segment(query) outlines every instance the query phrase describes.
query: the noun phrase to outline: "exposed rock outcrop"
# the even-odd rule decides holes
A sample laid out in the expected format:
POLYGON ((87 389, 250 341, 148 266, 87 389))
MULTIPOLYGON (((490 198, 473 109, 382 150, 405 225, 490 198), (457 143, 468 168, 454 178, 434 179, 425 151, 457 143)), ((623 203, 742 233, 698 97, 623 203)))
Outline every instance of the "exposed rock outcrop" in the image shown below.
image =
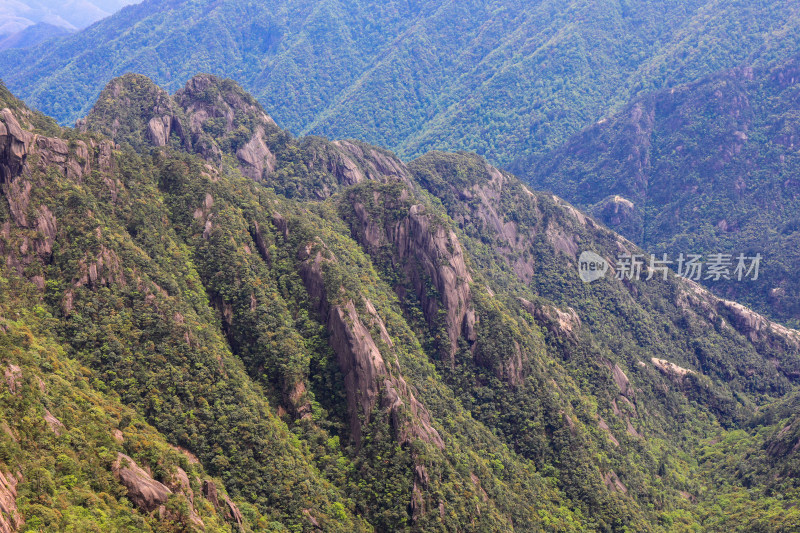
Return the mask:
POLYGON ((770 326, 770 322, 764 317, 754 312, 748 308, 736 302, 725 300, 719 300, 718 309, 726 311, 733 326, 752 342, 756 342, 763 338, 771 331, 770 326))
POLYGON ((581 321, 576 311, 570 307, 565 310, 552 306, 535 303, 523 298, 518 298, 524 309, 533 316, 537 323, 557 336, 561 338, 575 341, 581 326, 581 321))
POLYGON ((203 480, 202 491, 205 498, 216 508, 220 508, 219 494, 216 485, 213 481, 209 480, 203 480))
POLYGON ((678 382, 682 382, 684 377, 689 374, 694 373, 692 370, 678 366, 676 364, 666 360, 653 357, 651 361, 655 367, 668 377, 678 382))
POLYGON ((126 283, 122 267, 122 262, 114 250, 101 245, 97 258, 91 259, 87 257, 82 259, 78 263, 78 268, 81 275, 73 281, 74 287, 87 286, 106 286, 113 283, 123 285, 126 283))
POLYGON ((380 399, 380 408, 389 414, 400 442, 404 443, 419 439, 444 449, 444 442, 432 424, 430 416, 425 408, 415 397, 411 389, 400 374, 399 364, 384 323, 369 300, 363 299, 364 312, 358 310, 352 297, 343 302, 330 302, 324 279, 325 264, 336 260, 324 258, 322 244, 308 244, 300 253, 299 258, 302 262, 300 271, 309 295, 317 302, 318 309, 330 333, 330 342, 337 356, 338 363, 344 377, 351 428, 351 433, 356 444, 360 445, 363 426, 369 423, 374 408, 380 399), (374 327, 387 355, 392 355, 394 359, 388 362, 379 348, 367 324, 374 327))
POLYGON ((450 353, 451 357, 455 354, 459 339, 462 335, 468 342, 476 341, 475 323, 476 315, 471 303, 471 292, 470 285, 472 278, 466 266, 461 245, 455 233, 441 225, 437 225, 422 205, 412 205, 407 217, 388 232, 389 240, 395 244, 400 262, 404 265, 420 300, 429 323, 433 323, 438 313, 440 304, 445 311, 447 332, 450 342, 450 353), (425 281, 423 274, 429 278, 439 294, 439 299, 431 298, 425 288, 425 281), (418 262, 422 270, 412 264, 418 262))
POLYGON ((354 184, 366 180, 384 183, 394 181, 401 181, 409 185, 413 182, 410 172, 404 163, 392 154, 379 150, 374 147, 352 141, 333 141, 332 145, 338 149, 337 157, 329 159, 329 170, 335 174, 341 185, 345 186, 354 184))
POLYGON ((20 479, 9 473, 4 473, 0 470, 0 533, 12 533, 21 529, 25 523, 17 507, 17 492, 16 487, 20 479))
POLYGON ((242 174, 256 181, 260 181, 275 170, 276 158, 265 142, 265 134, 263 125, 258 125, 250 140, 238 149, 236 153, 242 174))
POLYGON ((619 441, 616 438, 611 431, 607 423, 602 417, 598 417, 598 427, 606 434, 608 438, 615 446, 619 447, 620 445, 619 441))
POLYGON ((112 467, 114 474, 127 489, 129 500, 139 508, 146 512, 155 510, 166 502, 172 492, 168 487, 152 478, 149 473, 140 467, 135 461, 125 454, 119 453, 112 467))
MULTIPOLYGON (((505 189, 509 186, 509 181, 503 173, 491 165, 481 162, 480 169, 483 179, 458 192, 458 198, 470 207, 451 215, 462 226, 476 224, 495 237, 494 247, 506 260, 520 280, 526 283, 530 283, 535 274, 536 266, 531 255, 526 252, 533 247, 533 238, 541 228, 528 228, 522 231, 516 222, 506 218, 501 202, 503 195, 508 193, 505 189)), ((529 209, 533 212, 538 212, 539 208, 537 198, 530 190, 521 185, 524 200, 530 204, 529 209)))
POLYGON ((170 138, 173 133, 179 138, 182 143, 187 142, 180 119, 173 113, 168 115, 156 116, 150 119, 147 126, 147 134, 148 138, 153 145, 159 147, 165 146, 169 143, 170 138))
POLYGON ((10 182, 21 173, 35 136, 29 132, 22 129, 13 112, 5 107, 0 113, 0 185, 10 182))
MULTIPOLYGON (((0 228, 0 252, 7 266, 24 276, 27 268, 34 264, 45 265, 50 262, 60 228, 52 206, 36 202, 36 190, 47 185, 44 176, 53 171, 60 172, 65 178, 79 183, 95 169, 108 174, 113 170, 112 144, 107 141, 81 140, 67 140, 35 134, 24 128, 32 128, 24 120, 30 112, 24 109, 13 111, 4 108, 0 114, 0 191, 8 206, 12 218, 0 228), (33 231, 13 232, 12 224, 21 229, 33 231)), ((103 278, 99 271, 113 263, 119 266, 113 254, 103 249, 98 259, 90 264, 88 260, 81 264, 85 284, 94 276, 102 282, 103 278)), ((103 180, 114 202, 121 185, 117 177, 104 175, 103 180)), ((42 274, 26 275, 40 288, 44 288, 45 280, 42 274)))
POLYGON ((436 328, 440 309, 445 313, 445 326, 449 340, 448 353, 451 358, 455 355, 461 337, 471 343, 476 340, 475 326, 477 318, 472 303, 471 284, 472 278, 466 266, 461 244, 454 231, 433 218, 422 204, 410 204, 410 194, 404 188, 398 198, 387 197, 376 190, 373 195, 376 203, 381 203, 392 208, 407 209, 407 215, 397 220, 381 220, 371 214, 362 202, 353 198, 353 206, 357 227, 354 232, 364 247, 374 254, 389 243, 394 249, 393 259, 395 266, 403 271, 420 301, 425 318, 430 326, 436 328), (437 294, 432 294, 427 288, 429 281, 437 294))
POLYGON ((223 498, 225 503, 225 507, 222 512, 223 516, 229 521, 235 523, 240 531, 244 530, 243 529, 243 517, 240 510, 226 494, 223 498))
POLYGON ((65 428, 64 424, 49 411, 46 409, 43 417, 49 428, 52 432, 59 436, 64 432, 65 428))
POLYGON ((217 512, 229 522, 236 524, 239 531, 243 531, 243 517, 241 512, 232 500, 226 494, 220 495, 215 483, 210 480, 203 480, 202 491, 205 498, 213 505, 217 512))
POLYGON ((627 493, 628 491, 627 487, 623 484, 617 475, 613 470, 609 470, 604 476, 603 479, 606 486, 609 490, 616 492, 627 493))
POLYGON ((175 471, 171 475, 167 484, 168 488, 175 493, 184 495, 189 503, 189 513, 188 520, 198 529, 203 530, 205 527, 203 520, 197 512, 194 492, 191 487, 191 483, 187 474, 182 468, 176 467, 175 471))
POLYGON ((22 384, 22 371, 20 367, 14 364, 9 364, 7 368, 4 369, 4 378, 9 392, 14 395, 20 391, 22 384))
POLYGON ((606 367, 610 370, 612 377, 615 383, 620 390, 620 392, 624 397, 628 398, 632 397, 632 388, 628 377, 619 365, 607 360, 604 363, 606 367))

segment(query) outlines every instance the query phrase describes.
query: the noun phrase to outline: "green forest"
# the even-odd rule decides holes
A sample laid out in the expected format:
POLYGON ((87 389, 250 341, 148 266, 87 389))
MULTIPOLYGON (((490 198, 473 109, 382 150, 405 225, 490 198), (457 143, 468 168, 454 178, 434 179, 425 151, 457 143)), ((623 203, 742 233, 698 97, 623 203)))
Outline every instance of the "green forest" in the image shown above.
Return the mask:
POLYGON ((112 79, 77 128, 63 128, 0 87, 0 248, 6 261, 0 266, 0 525, 22 531, 796 531, 800 526, 796 483, 800 429, 795 408, 800 377, 800 334, 679 278, 581 282, 576 257, 584 249, 612 259, 621 251, 643 253, 637 246, 550 193, 537 192, 476 154, 433 151, 406 163, 389 151, 358 141, 292 136, 234 81, 198 74, 172 95, 141 74, 112 79))
POLYGON ((796 145, 799 123, 796 79, 800 73, 800 61, 797 57, 763 68, 742 67, 718 73, 696 82, 645 95, 602 123, 591 126, 545 156, 534 158, 516 168, 533 186, 554 192, 591 213, 599 220, 660 257, 663 252, 674 258, 681 254, 762 254, 758 280, 707 282, 707 286, 723 297, 743 303, 794 328, 798 326, 800 291, 796 274, 800 266, 798 251, 798 174, 800 167, 796 145))
POLYGON ((744 0, 577 0, 561 1, 477 0, 443 4, 439 2, 301 1, 210 0, 147 1, 129 7, 70 37, 26 49, 0 52, 0 72, 7 86, 30 105, 69 126, 88 113, 104 86, 114 77, 134 72, 146 75, 171 92, 179 90, 195 73, 206 72, 234 79, 253 94, 281 125, 296 135, 316 134, 334 138, 356 138, 394 150, 406 160, 433 150, 470 150, 486 157, 494 164, 505 165, 559 146, 568 137, 644 92, 675 86, 727 68, 779 61, 799 50, 800 16, 791 2, 744 0))

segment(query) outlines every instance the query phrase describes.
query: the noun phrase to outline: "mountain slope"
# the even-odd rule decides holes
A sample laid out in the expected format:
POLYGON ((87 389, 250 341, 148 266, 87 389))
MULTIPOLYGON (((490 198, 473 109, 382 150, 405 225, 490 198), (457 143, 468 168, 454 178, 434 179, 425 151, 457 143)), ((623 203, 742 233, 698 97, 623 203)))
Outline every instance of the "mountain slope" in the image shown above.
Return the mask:
MULTIPOLYGON (((112 80, 79 130, 62 129, 4 92, 0 161, 4 270, 26 281, 31 300, 19 300, 22 311, 50 315, 43 329, 94 377, 90 389, 114 396, 158 432, 157 438, 189 451, 232 495, 246 528, 270 530, 654 531, 734 529, 714 509, 745 486, 738 478, 704 470, 702 453, 713 439, 760 438, 750 422, 756 411, 789 399, 800 381, 800 335, 675 277, 630 282, 609 278, 585 285, 577 275, 577 255, 583 248, 608 258, 637 248, 559 199, 531 190, 475 155, 431 153, 407 165, 387 151, 358 142, 291 137, 237 84, 207 75, 196 76, 172 96, 139 75, 112 80)), ((767 481, 749 486, 757 501, 740 505, 745 518, 791 517, 796 495, 770 500, 767 481)), ((126 512, 164 529, 171 527, 155 509, 139 505, 126 512)), ((47 499, 34 509, 18 505, 26 521, 54 507, 47 499)), ((9 473, 15 463, 0 456, 9 473)))
POLYGON ((800 66, 796 58, 768 68, 741 68, 716 74, 699 82, 648 95, 630 104, 623 112, 590 127, 547 156, 517 165, 534 186, 548 189, 591 211, 602 221, 654 253, 668 252, 674 259, 681 253, 763 254, 758 281, 707 282, 727 298, 741 300, 774 317, 796 324, 800 291, 795 274, 800 265, 797 249, 797 185, 798 85, 800 66))
POLYGON ((772 2, 697 0, 540 2, 403 3, 349 2, 256 2, 248 0, 169 2, 150 0, 131 7, 65 41, 33 50, 0 53, 0 68, 7 84, 31 105, 69 124, 86 114, 109 79, 130 72, 143 72, 168 90, 177 90, 192 74, 205 71, 235 79, 254 94, 282 125, 297 133, 356 138, 386 146, 407 158, 432 149, 471 149, 502 165, 553 146, 641 91, 689 81, 722 68, 781 59, 797 49, 798 14, 789 3, 772 2))

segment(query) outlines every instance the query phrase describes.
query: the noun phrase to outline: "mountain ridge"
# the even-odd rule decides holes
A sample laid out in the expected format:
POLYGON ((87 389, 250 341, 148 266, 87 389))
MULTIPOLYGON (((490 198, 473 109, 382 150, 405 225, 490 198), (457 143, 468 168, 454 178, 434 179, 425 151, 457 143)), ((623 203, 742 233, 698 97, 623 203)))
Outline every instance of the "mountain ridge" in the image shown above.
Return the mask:
MULTIPOLYGON (((114 81, 78 130, 61 128, 2 90, 0 241, 6 260, 2 275, 25 287, 31 299, 8 295, 93 377, 89 386, 115 396, 169 443, 189 451, 223 485, 240 513, 229 512, 224 529, 381 530, 667 531, 676 528, 736 529, 715 509, 747 491, 735 472, 705 467, 732 439, 759 456, 760 434, 750 424, 758 409, 791 399, 800 378, 796 334, 673 276, 665 280, 603 280, 587 285, 577 275, 577 251, 588 248, 608 259, 635 246, 555 196, 534 191, 474 154, 434 152, 407 164, 385 150, 358 142, 293 137, 279 127, 232 81, 200 74, 173 97, 133 74, 114 81), (241 147, 262 145, 260 158, 240 157, 241 147)), ((792 478, 770 484, 758 481, 758 506, 737 500, 739 512, 764 529, 797 524, 792 491, 781 501, 767 491, 789 488, 792 478)), ((91 489, 84 477, 73 480, 43 453, 44 464, 0 454, 3 469, 54 481, 52 495, 70 499, 74 488, 91 489)), ((167 499, 164 516, 140 501, 126 511, 158 532, 192 525, 191 507, 167 499)), ((18 498, 19 512, 29 524, 64 524, 58 499, 44 493, 39 506, 18 498)), ((160 484, 170 462, 150 451, 147 463, 160 484)), ((777 407, 767 427, 777 435, 786 416, 777 407)), ((200 488, 197 507, 213 505, 211 491, 200 488)), ((210 508, 202 517, 209 530, 214 519, 210 508)))
POLYGON ((518 163, 517 170, 536 186, 550 189, 592 212, 604 222, 655 253, 667 252, 675 258, 680 253, 761 253, 764 257, 760 279, 745 286, 732 282, 713 283, 720 294, 730 299, 743 299, 762 312, 784 321, 796 321, 796 290, 793 273, 798 264, 793 242, 794 170, 794 140, 797 136, 795 92, 799 73, 797 56, 779 64, 761 68, 743 67, 715 74, 697 82, 644 96, 618 114, 588 128, 547 156, 518 163))
POLYGON ((233 78, 252 91, 278 120, 296 134, 320 134, 335 138, 357 138, 392 148, 407 160, 433 149, 470 149, 504 166, 526 155, 545 152, 572 134, 643 91, 690 81, 721 68, 779 60, 795 49, 791 39, 798 15, 782 4, 753 6, 749 1, 730 4, 718 2, 608 2, 598 5, 576 0, 565 5, 549 2, 531 5, 510 1, 461 5, 350 4, 346 10, 336 2, 264 5, 240 0, 212 4, 147 2, 134 6, 56 46, 0 55, 7 83, 34 106, 69 123, 87 114, 92 102, 110 79, 130 71, 144 72, 172 92, 199 70, 233 78), (617 36, 624 30, 630 39, 623 43, 617 36))

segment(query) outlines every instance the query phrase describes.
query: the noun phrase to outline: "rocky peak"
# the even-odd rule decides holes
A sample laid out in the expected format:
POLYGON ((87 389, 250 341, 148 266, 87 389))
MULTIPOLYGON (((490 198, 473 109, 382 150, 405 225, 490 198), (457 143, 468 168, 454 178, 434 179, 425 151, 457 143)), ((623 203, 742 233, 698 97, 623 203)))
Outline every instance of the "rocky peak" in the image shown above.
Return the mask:
POLYGON ((223 138, 230 135, 236 136, 238 145, 228 149, 235 153, 249 175, 260 180, 262 175, 254 175, 255 170, 263 171, 266 166, 270 171, 274 170, 275 159, 266 145, 264 139, 266 134, 279 130, 274 121, 263 109, 257 101, 232 80, 219 78, 208 74, 201 74, 190 79, 183 89, 179 90, 174 97, 176 102, 186 113, 188 128, 197 151, 209 159, 218 159, 226 149, 222 142, 223 138))
POLYGON ((174 97, 178 104, 189 112, 199 109, 213 110, 217 116, 222 116, 230 119, 227 125, 232 126, 234 115, 238 113, 247 114, 259 119, 265 123, 276 125, 273 119, 268 116, 259 103, 248 93, 232 80, 218 77, 210 74, 200 74, 189 79, 183 89, 178 90, 174 97))
POLYGON ((169 94, 147 77, 139 74, 127 74, 110 81, 100 95, 97 102, 85 119, 77 124, 79 129, 95 131, 106 135, 118 143, 127 143, 140 151, 147 146, 166 146, 173 135, 181 145, 191 148, 190 140, 184 131, 183 112, 169 94))
POLYGON ((195 76, 188 81, 185 87, 172 96, 145 76, 134 74, 128 74, 110 81, 87 117, 77 124, 82 131, 94 131, 108 136, 118 143, 127 143, 140 151, 148 146, 161 147, 176 144, 188 151, 198 153, 208 160, 218 162, 226 152, 235 155, 243 174, 256 180, 261 180, 275 169, 276 159, 269 145, 268 136, 280 130, 254 98, 241 89, 235 82, 206 74, 195 76))

